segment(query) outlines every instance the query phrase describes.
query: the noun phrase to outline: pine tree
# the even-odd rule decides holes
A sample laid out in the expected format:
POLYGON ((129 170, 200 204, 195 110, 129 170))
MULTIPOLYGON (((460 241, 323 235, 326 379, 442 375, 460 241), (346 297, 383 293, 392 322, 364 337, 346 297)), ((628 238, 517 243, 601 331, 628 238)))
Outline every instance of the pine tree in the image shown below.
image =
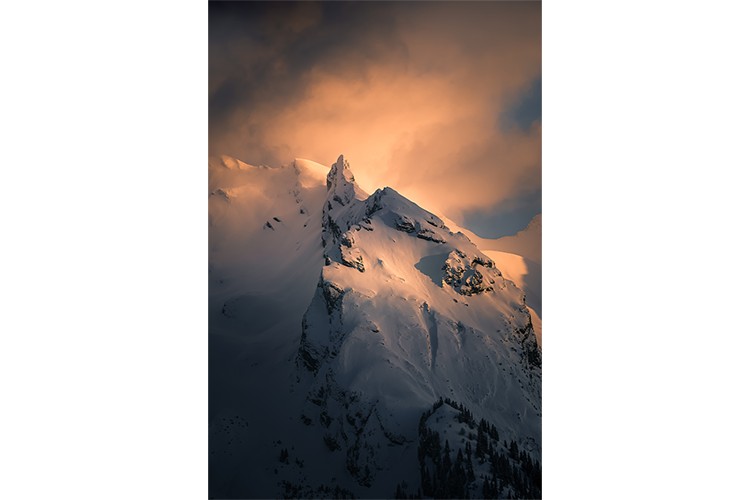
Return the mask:
POLYGON ((394 499, 403 499, 407 498, 403 490, 402 491, 401 483, 398 483, 394 495, 394 499))
POLYGON ((447 475, 449 473, 452 463, 450 456, 450 446, 448 441, 446 438, 444 452, 442 463, 442 471, 443 475, 447 475))
POLYGON ((519 456, 519 451, 517 443, 513 440, 511 442, 510 451, 511 457, 515 460, 517 460, 519 456))
POLYGON ((422 482, 422 488, 427 496, 432 495, 432 484, 430 480, 430 476, 428 471, 425 465, 423 464, 420 471, 422 482))
POLYGON ((492 493, 492 491, 490 491, 490 485, 487 481, 487 480, 486 476, 483 483, 482 484, 482 496, 485 498, 493 498, 492 493))
POLYGON ((495 425, 493 424, 490 429, 489 433, 492 438, 497 441, 499 440, 499 434, 495 425))

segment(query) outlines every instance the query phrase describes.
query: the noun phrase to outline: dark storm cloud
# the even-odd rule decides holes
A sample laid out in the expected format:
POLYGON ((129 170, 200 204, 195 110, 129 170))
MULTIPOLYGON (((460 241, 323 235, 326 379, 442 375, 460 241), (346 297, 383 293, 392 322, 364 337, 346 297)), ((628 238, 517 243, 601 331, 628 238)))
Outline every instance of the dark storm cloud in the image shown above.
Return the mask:
POLYGON ((258 142, 253 129, 243 130, 249 116, 260 116, 276 107, 288 107, 303 98, 310 71, 316 69, 335 75, 364 76, 362 71, 368 63, 381 58, 396 58, 399 53, 404 57, 404 46, 399 44, 396 34, 395 16, 387 4, 336 2, 325 3, 301 2, 209 2, 209 89, 210 153, 236 155, 257 162, 255 155, 260 152, 270 162, 282 160, 265 151, 269 146, 258 142))
POLYGON ((342 152, 350 159, 358 180, 367 191, 388 184, 427 207, 437 207, 459 220, 464 213, 496 207, 539 190, 541 179, 541 128, 535 116, 535 86, 541 75, 541 4, 532 2, 440 2, 216 3, 209 3, 209 153, 235 156, 253 164, 281 165, 298 156, 329 164, 342 152), (511 127, 498 126, 498 117, 507 117, 511 127))

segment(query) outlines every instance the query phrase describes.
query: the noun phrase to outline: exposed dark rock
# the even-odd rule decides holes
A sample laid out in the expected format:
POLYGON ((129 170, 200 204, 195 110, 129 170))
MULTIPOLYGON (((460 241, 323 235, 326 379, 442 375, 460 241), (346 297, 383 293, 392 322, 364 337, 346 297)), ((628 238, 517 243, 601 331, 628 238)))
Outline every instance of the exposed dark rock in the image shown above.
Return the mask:
POLYGON ((365 213, 366 217, 368 218, 378 211, 383 208, 381 202, 383 194, 383 190, 379 188, 376 192, 367 199, 365 213))
POLYGON ((397 215, 395 221, 394 221, 396 229, 403 232, 412 233, 416 231, 415 223, 412 219, 407 216, 401 215, 397 215))
MULTIPOLYGON (((530 315, 529 314, 527 323, 523 328, 517 329, 515 333, 521 338, 520 342, 522 347, 522 355, 528 364, 532 367, 541 368, 541 351, 538 346, 532 324, 530 315)), ((528 314, 528 310, 524 312, 528 314)))
POLYGON ((481 272, 476 269, 469 269, 464 276, 463 282, 459 292, 468 296, 484 292, 493 290, 493 287, 484 284, 484 278, 481 272))
POLYGON ((222 315, 226 316, 226 317, 230 318, 234 317, 233 311, 228 303, 225 303, 222 308, 222 315))
POLYGON ((299 357, 306 369, 316 374, 320 366, 320 360, 315 357, 310 351, 309 346, 307 341, 307 337, 305 333, 303 333, 300 342, 299 357))
POLYGON ((441 236, 437 234, 433 231, 427 228, 423 228, 417 233, 417 237, 425 240, 432 241, 438 243, 445 243, 445 239, 441 236))
POLYGON ((218 196, 225 200, 225 201, 230 202, 230 196, 224 189, 220 188, 210 193, 213 196, 218 196))
POLYGON ((478 264, 488 268, 492 268, 494 267, 494 263, 491 259, 482 257, 480 256, 475 256, 472 260, 471 264, 472 266, 476 266, 478 264))
POLYGON ((342 230, 338 224, 333 220, 330 215, 326 215, 328 216, 324 222, 324 230, 328 230, 334 238, 338 238, 342 235, 342 230))
POLYGON ((330 281, 321 279, 321 280, 318 286, 321 288, 327 309, 330 315, 334 309, 340 309, 342 300, 343 300, 344 290, 334 283, 330 281))
POLYGON ((488 278, 486 284, 484 275, 475 267, 478 263, 487 267, 494 273, 499 274, 490 260, 479 257, 474 257, 470 264, 467 260, 464 253, 454 249, 449 255, 442 267, 443 272, 443 282, 447 285, 452 286, 459 294, 467 296, 488 292, 493 290, 494 279, 488 278))
POLYGON ((354 242, 354 238, 353 234, 349 231, 348 231, 342 235, 341 239, 341 243, 345 246, 349 248, 353 246, 354 242))
POLYGON ((342 251, 342 263, 346 266, 354 268, 361 272, 365 272, 365 268, 362 256, 360 255, 353 256, 351 253, 342 251))
POLYGON ((424 220, 429 224, 440 229, 447 229, 442 220, 432 214, 429 214, 424 220))

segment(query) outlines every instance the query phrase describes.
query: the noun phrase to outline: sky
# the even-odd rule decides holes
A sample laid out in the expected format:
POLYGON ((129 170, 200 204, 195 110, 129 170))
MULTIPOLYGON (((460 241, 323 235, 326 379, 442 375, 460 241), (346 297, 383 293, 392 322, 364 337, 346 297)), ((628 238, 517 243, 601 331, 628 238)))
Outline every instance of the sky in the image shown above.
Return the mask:
POLYGON ((517 233, 541 210, 541 2, 267 2, 209 2, 209 155, 230 155, 251 164, 284 165, 299 157, 330 165, 342 153, 348 159, 358 183, 367 192, 388 185, 427 209, 440 212, 485 238, 517 233))

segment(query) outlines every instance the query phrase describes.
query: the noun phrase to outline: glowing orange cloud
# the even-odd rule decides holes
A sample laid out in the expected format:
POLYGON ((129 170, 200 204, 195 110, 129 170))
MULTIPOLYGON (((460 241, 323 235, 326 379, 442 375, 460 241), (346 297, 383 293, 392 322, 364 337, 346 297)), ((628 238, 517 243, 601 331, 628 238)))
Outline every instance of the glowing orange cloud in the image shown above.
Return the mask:
MULTIPOLYGON (((387 184, 428 208, 433 207, 460 220, 462 212, 487 207, 540 188, 541 176, 541 125, 537 123, 527 130, 499 127, 499 117, 518 97, 519 93, 541 76, 541 20, 539 3, 479 3, 430 3, 428 9, 417 6, 404 7, 395 19, 393 32, 381 39, 376 33, 364 33, 367 52, 350 51, 344 48, 297 76, 290 74, 283 58, 273 58, 273 50, 260 56, 267 59, 266 71, 299 79, 287 101, 254 101, 251 110, 236 109, 227 127, 212 135, 211 151, 215 154, 236 154, 249 163, 259 162, 253 155, 261 147, 266 157, 283 164, 302 156, 329 165, 341 152, 348 158, 360 185, 368 192, 387 184)), ((307 35, 319 19, 319 13, 312 7, 287 28, 274 50, 307 35)))

